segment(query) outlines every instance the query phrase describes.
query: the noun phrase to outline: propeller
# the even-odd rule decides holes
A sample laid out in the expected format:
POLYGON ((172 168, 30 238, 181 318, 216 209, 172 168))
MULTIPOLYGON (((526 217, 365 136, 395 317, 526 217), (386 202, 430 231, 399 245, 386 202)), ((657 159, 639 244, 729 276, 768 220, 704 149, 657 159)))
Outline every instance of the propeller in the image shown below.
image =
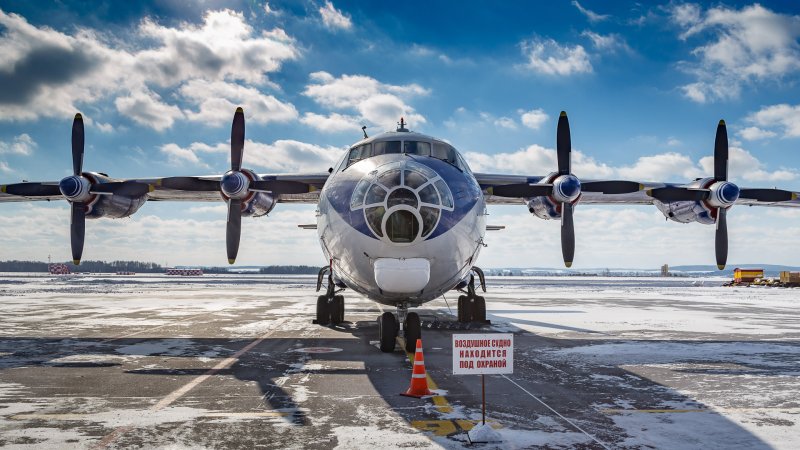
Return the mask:
MULTIPOLYGON (((85 238, 85 220, 86 206, 84 202, 78 201, 71 203, 71 223, 70 228, 72 257, 75 265, 80 264, 85 238)), ((72 131, 72 146, 73 174, 76 177, 82 177, 82 169, 84 153, 84 124, 81 114, 77 113, 74 117, 72 131)))
MULTIPOLYGON (((557 126, 557 141, 556 146, 558 166, 558 172, 560 176, 572 176, 571 171, 571 141, 569 124, 566 112, 561 111, 557 126)), ((562 254, 566 267, 571 267, 573 261, 575 244, 573 213, 573 207, 571 201, 561 201, 561 238, 562 254)), ((580 182, 578 182, 578 194, 580 191, 580 182)))
MULTIPOLYGON (((237 175, 239 180, 245 178, 240 171, 242 162, 245 138, 245 120, 242 107, 238 107, 234 115, 231 130, 231 170, 220 180, 220 189, 224 190, 226 181, 237 175)), ((232 197, 228 199, 228 215, 226 227, 226 247, 228 260, 229 264, 233 264, 238 254, 241 231, 241 226, 242 204, 241 197, 237 198, 232 197)), ((247 189, 243 189, 243 194, 247 195, 247 189)))

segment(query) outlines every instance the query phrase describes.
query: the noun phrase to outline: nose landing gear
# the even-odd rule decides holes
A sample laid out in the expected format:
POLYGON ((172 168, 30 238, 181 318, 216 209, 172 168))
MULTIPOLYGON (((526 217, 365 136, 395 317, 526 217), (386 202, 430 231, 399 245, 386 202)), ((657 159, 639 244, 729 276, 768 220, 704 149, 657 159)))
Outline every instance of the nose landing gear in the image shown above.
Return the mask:
POLYGON ((408 312, 408 305, 405 301, 397 304, 397 311, 396 316, 390 312, 384 312, 378 319, 378 324, 380 348, 382 352, 390 352, 394 351, 397 336, 402 333, 405 340, 405 352, 415 352, 417 338, 421 338, 421 321, 419 315, 415 312, 408 312))

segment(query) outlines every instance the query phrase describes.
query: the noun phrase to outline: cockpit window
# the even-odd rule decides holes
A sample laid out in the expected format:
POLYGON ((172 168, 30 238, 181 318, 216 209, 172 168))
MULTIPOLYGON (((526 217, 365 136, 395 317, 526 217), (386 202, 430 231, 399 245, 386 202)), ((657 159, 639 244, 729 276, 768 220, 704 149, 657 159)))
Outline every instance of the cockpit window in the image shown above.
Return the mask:
POLYGON ((369 156, 388 154, 394 154, 401 153, 401 141, 384 141, 380 142, 374 142, 374 152, 369 156))
POLYGON ((415 141, 404 141, 404 153, 413 154, 423 156, 431 156, 431 144, 427 142, 415 141))
POLYGON ((454 148, 448 144, 440 142, 412 141, 379 141, 368 144, 363 144, 352 148, 349 153, 345 168, 361 160, 379 155, 404 153, 413 155, 433 157, 453 165, 464 171, 468 171, 468 169, 454 148))

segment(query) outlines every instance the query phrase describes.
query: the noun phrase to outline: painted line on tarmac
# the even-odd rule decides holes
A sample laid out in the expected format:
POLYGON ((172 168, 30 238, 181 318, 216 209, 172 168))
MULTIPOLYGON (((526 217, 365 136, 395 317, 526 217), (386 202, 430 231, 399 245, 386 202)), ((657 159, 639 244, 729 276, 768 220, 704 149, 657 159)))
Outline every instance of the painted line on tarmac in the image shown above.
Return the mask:
MULTIPOLYGON (((90 421, 99 415, 96 413, 68 413, 60 414, 56 413, 52 414, 42 413, 32 413, 30 414, 18 414, 9 416, 9 419, 22 421, 27 420, 71 421, 90 421)), ((198 417, 225 418, 238 418, 242 419, 272 417, 286 417, 292 413, 276 411, 264 411, 262 412, 212 412, 198 415, 198 417)), ((128 430, 132 428, 132 426, 122 427, 128 430)))
MULTIPOLYGON (((285 318, 276 320, 274 328, 268 331, 229 357, 225 359, 209 370, 181 387, 173 391, 150 408, 148 410, 152 412, 157 412, 169 406, 212 376, 223 370, 227 369, 237 362, 239 357, 258 345, 275 333, 280 330, 280 327, 289 319, 285 318)), ((121 436, 134 428, 131 426, 123 426, 116 429, 102 439, 95 445, 91 448, 103 448, 108 446, 121 436)))
POLYGON ((555 414, 563 420, 598 444, 606 450, 611 450, 608 446, 586 431, 572 421, 562 415, 543 401, 526 389, 516 382, 506 376, 507 375, 502 374, 501 377, 509 381, 542 405, 555 414))

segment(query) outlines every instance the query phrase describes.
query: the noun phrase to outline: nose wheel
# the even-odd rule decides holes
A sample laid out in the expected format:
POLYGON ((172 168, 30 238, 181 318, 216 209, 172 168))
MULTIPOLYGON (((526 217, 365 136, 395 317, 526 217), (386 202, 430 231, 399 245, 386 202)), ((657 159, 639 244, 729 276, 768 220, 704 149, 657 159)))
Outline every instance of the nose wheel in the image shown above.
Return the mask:
POLYGON ((378 319, 378 328, 380 348, 382 352, 394 352, 397 336, 402 334, 405 340, 405 352, 414 352, 416 348, 416 341, 421 338, 421 321, 419 315, 415 312, 408 312, 407 303, 401 303, 397 305, 397 315, 390 312, 384 312, 378 319))

